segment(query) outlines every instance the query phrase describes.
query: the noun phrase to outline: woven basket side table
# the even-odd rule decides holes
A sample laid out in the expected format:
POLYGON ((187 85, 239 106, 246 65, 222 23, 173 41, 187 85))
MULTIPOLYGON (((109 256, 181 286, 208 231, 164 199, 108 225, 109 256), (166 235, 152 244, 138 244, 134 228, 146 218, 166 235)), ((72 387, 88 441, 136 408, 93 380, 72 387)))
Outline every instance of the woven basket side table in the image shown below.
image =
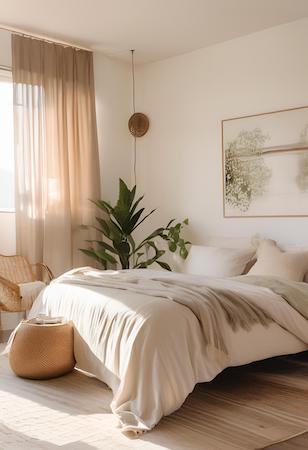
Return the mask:
POLYGON ((75 364, 73 344, 74 336, 74 331, 72 322, 63 322, 55 324, 37 324, 30 321, 23 321, 19 327, 12 343, 9 355, 9 360, 11 368, 16 375, 24 378, 37 379, 47 379, 63 375, 73 370, 75 364))

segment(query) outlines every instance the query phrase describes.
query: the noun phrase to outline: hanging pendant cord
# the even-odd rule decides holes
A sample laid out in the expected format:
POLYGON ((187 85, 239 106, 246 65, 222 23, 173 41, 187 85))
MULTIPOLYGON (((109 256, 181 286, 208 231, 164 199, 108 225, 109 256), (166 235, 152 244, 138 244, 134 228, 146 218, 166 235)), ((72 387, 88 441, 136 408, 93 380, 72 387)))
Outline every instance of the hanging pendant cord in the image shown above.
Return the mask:
MULTIPOLYGON (((132 101, 133 113, 137 112, 136 111, 135 104, 135 76, 134 57, 134 51, 136 51, 132 49, 131 52, 131 57, 132 77, 132 101)), ((136 136, 134 136, 134 160, 133 164, 134 176, 134 183, 136 186, 137 182, 137 174, 136 176, 137 169, 137 157, 136 140, 136 136)))
POLYGON ((137 112, 136 111, 135 106, 135 75, 134 52, 136 50, 131 50, 131 56, 132 74, 132 99, 133 113, 137 112))

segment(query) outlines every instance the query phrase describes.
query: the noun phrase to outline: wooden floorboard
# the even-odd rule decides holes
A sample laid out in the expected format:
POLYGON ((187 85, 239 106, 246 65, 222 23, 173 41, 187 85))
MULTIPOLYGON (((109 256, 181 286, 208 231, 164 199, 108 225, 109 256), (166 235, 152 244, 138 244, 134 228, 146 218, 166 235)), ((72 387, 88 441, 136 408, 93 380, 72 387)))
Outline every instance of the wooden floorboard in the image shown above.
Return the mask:
POLYGON ((308 448, 308 432, 306 432, 298 436, 283 442, 272 445, 264 448, 264 450, 307 450, 308 448))

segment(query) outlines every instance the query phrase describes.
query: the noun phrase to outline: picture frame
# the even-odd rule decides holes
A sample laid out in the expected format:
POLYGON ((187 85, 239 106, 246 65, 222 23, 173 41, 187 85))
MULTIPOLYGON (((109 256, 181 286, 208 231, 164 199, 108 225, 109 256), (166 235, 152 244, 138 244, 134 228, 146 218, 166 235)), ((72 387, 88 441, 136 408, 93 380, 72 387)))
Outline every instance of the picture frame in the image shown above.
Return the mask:
POLYGON ((308 217, 308 106, 303 106, 286 109, 225 119, 221 121, 222 159, 223 187, 223 214, 225 218, 284 217, 308 217))

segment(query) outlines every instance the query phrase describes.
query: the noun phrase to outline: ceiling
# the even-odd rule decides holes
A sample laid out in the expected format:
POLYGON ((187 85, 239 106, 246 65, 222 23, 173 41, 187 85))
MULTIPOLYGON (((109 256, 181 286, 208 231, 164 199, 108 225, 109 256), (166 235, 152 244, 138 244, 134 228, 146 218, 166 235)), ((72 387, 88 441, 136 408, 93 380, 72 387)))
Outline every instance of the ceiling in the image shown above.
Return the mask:
POLYGON ((120 59, 129 59, 129 49, 136 49, 136 62, 148 62, 170 57, 231 39, 308 16, 308 0, 0 0, 0 23, 21 28, 33 32, 83 45, 120 59))

